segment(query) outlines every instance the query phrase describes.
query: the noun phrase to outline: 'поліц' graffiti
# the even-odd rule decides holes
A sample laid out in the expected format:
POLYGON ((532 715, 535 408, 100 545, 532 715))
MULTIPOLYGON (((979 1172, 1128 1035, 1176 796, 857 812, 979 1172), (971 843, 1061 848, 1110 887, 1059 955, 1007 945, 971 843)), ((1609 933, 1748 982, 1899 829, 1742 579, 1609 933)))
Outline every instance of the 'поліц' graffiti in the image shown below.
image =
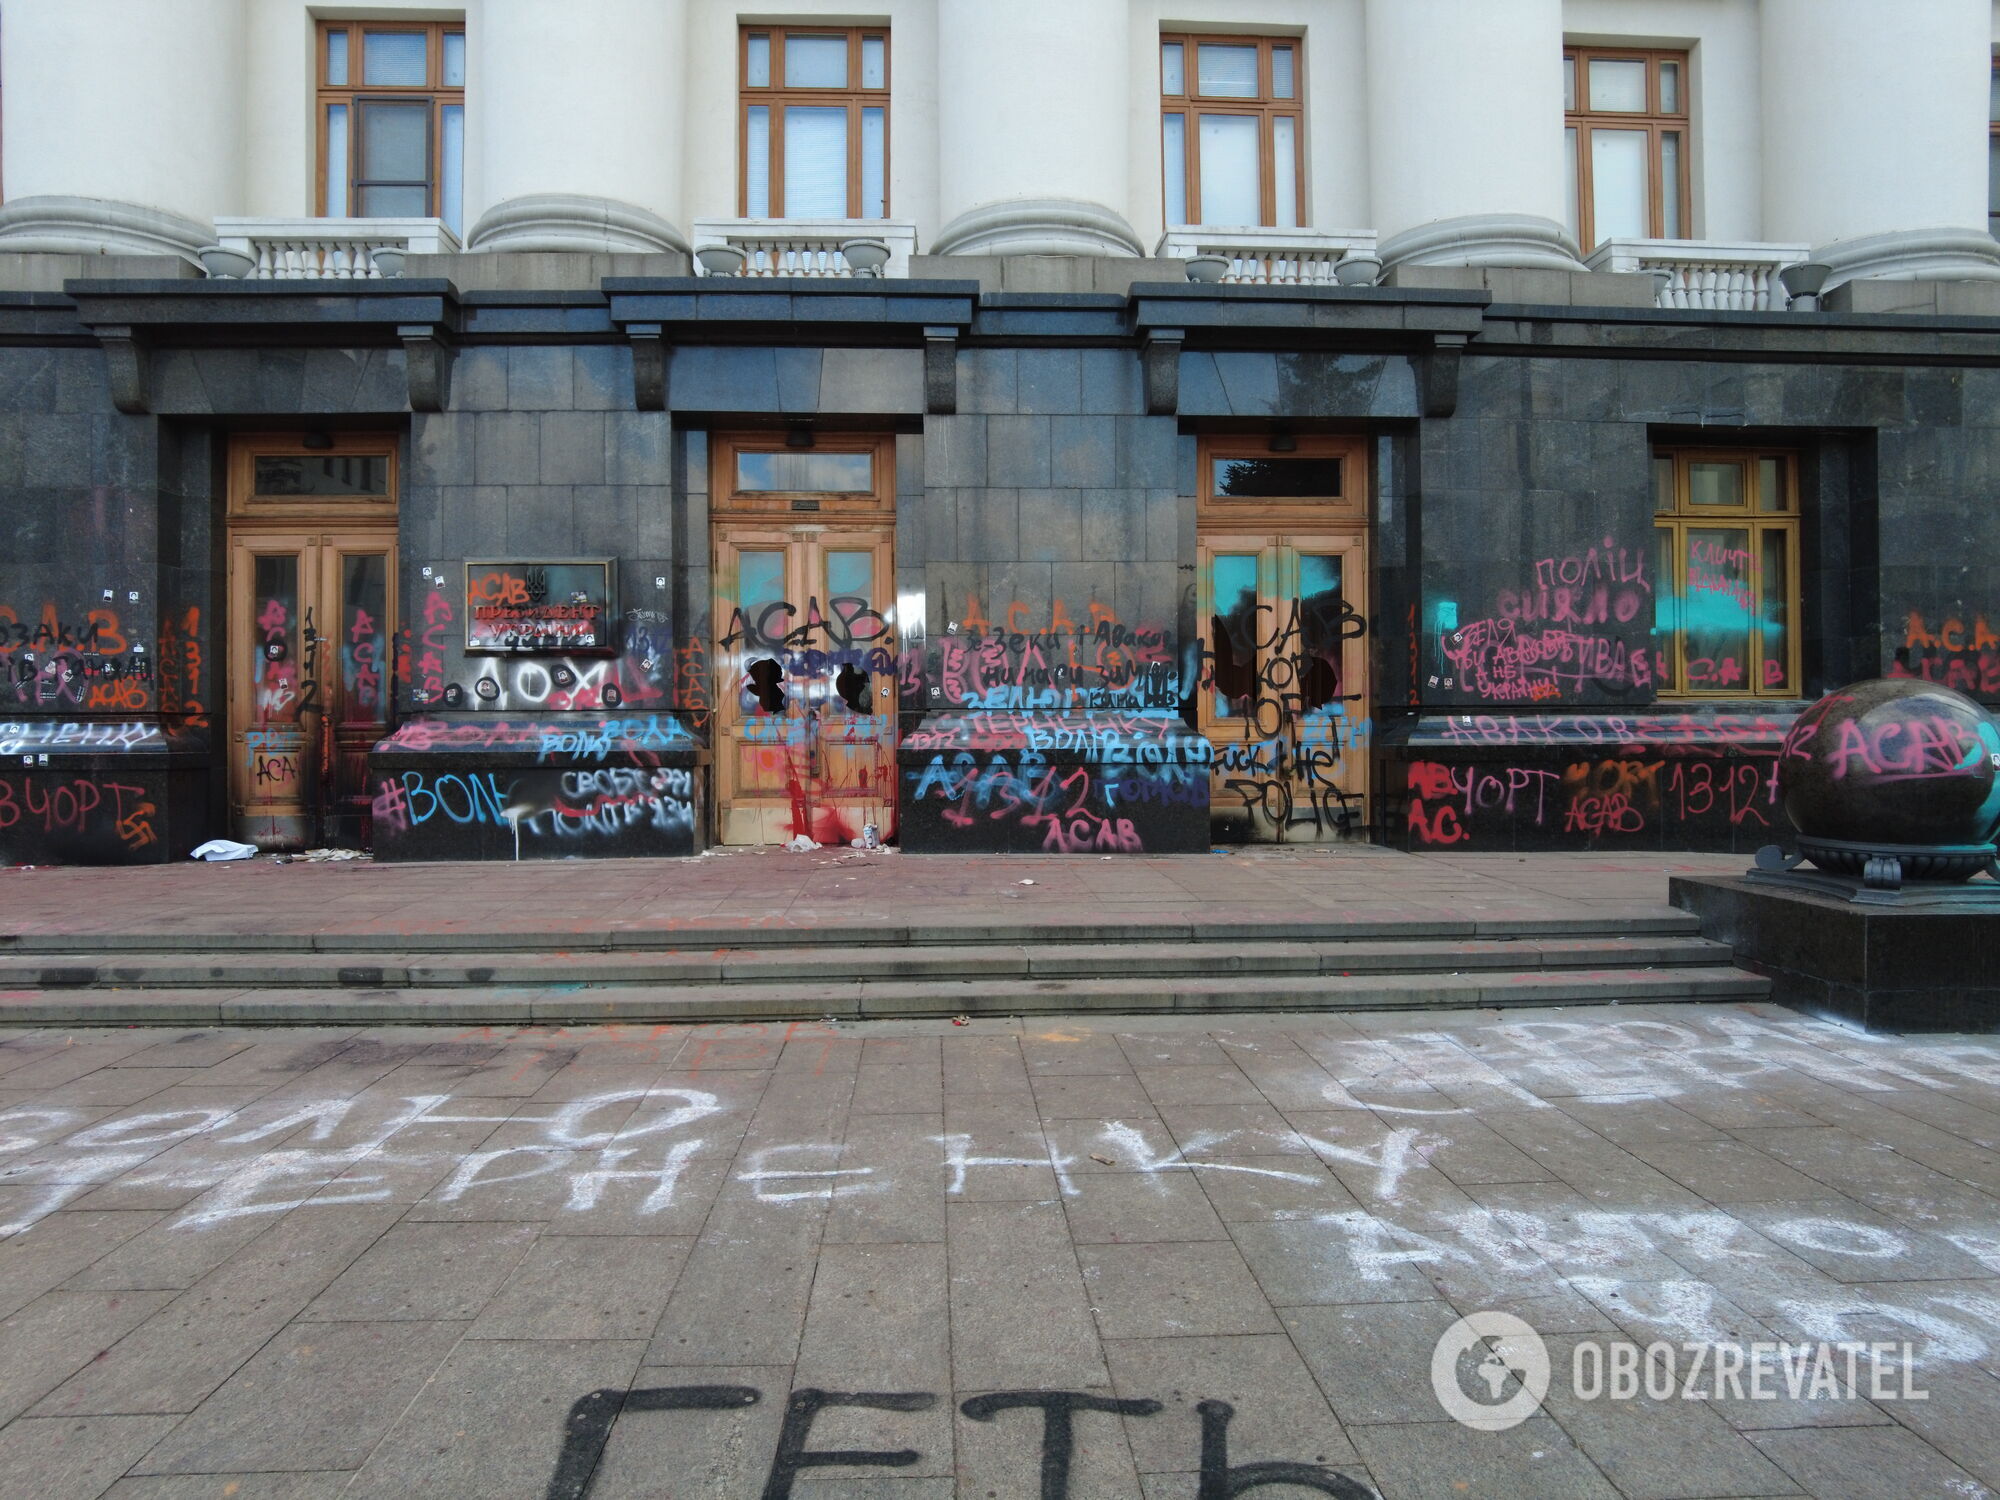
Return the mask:
POLYGON ((1653 588, 1647 577, 1647 552, 1607 539, 1583 552, 1536 561, 1532 585, 1498 591, 1491 616, 1463 624, 1440 625, 1436 642, 1439 664, 1428 685, 1450 695, 1493 702, 1531 702, 1574 695, 1589 688, 1646 689, 1657 680, 1657 664, 1650 642, 1653 588))

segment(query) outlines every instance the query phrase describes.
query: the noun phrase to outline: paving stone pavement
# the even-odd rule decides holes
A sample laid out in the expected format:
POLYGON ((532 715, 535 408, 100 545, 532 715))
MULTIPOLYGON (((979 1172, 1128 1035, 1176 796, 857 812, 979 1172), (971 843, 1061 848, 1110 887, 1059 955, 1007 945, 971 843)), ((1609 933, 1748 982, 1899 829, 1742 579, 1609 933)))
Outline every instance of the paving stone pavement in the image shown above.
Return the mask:
POLYGON ((1537 917, 1663 908, 1670 874, 1742 874, 1746 856, 1708 853, 1408 854, 1363 843, 1320 847, 1249 846, 1213 856, 909 856, 829 848, 799 855, 773 849, 717 849, 701 859, 592 859, 584 880, 575 861, 504 863, 184 863, 153 866, 0 868, 5 915, 0 932, 53 936, 210 933, 269 940, 294 935, 506 934, 812 926, 949 926, 1094 921, 1109 925, 1202 919, 1259 923, 1537 917))
MULTIPOLYGON (((1766 1005, 1399 1013, 553 1029, 21 1030, 0 1033, 0 1493, 4 1500, 741 1497, 1170 1500, 1281 1497, 1983 1497, 2000 1485, 2000 1040, 1867 1037, 1766 1005), (1433 1387, 1433 1352, 1462 1315, 1510 1312, 1540 1335, 1554 1373, 1519 1425, 1487 1432, 1451 1419, 1433 1387), (1677 1353, 1680 1382, 1621 1401, 1575 1381, 1618 1347, 1763 1344, 1809 1351, 1768 1383, 1711 1381, 1677 1353), (1850 1370, 1820 1344, 1909 1344, 1850 1370)), ((1444 1377, 1481 1406, 1520 1395, 1520 1345, 1466 1343, 1444 1377)))

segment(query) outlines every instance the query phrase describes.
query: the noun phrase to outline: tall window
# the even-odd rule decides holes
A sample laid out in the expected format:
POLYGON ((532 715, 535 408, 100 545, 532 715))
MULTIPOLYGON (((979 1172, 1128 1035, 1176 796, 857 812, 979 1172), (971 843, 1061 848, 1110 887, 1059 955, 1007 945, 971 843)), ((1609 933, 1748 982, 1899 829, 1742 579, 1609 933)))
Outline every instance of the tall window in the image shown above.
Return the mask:
POLYGON ((881 218, 887 216, 889 38, 881 29, 810 29, 747 27, 742 30, 739 212, 750 218, 881 218))
POLYGON ((457 233, 462 230, 464 138, 465 34, 462 24, 363 22, 322 22, 319 31, 319 88, 320 212, 331 217, 440 217, 457 233))
POLYGON ((1298 41, 1282 37, 1163 36, 1161 48, 1162 125, 1166 224, 1299 227, 1303 217, 1303 135, 1298 41))
POLYGON ((1989 231, 2000 236, 2000 66, 1996 66, 1991 76, 1989 114, 1989 231))
POLYGON ((1656 509, 1655 632, 1662 663, 1660 690, 1667 695, 1796 696, 1799 691, 1799 639, 1798 508, 1795 455, 1781 451, 1662 449, 1653 458, 1656 509))
POLYGON ((1578 47, 1566 49, 1564 61, 1565 114, 1572 230, 1586 254, 1608 238, 1686 238, 1689 232, 1689 125, 1687 53, 1578 47))

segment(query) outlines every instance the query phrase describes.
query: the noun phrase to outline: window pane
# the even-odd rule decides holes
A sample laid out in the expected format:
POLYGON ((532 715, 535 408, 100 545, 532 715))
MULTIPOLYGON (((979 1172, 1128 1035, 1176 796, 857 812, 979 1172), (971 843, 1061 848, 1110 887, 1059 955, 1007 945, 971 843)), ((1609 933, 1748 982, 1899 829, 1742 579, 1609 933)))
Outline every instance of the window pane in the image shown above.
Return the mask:
POLYGON ((865 88, 882 88, 886 86, 886 41, 884 37, 872 36, 862 38, 862 69, 861 86, 865 88))
POLYGON ((1589 109, 1596 111, 1644 112, 1647 106, 1646 89, 1646 63, 1641 60, 1611 60, 1593 59, 1588 64, 1589 109))
POLYGON ((785 82, 788 87, 817 88, 845 88, 848 84, 848 41, 846 37, 806 36, 786 34, 784 51, 785 82))
MULTIPOLYGON (((1578 131, 1573 126, 1565 130, 1565 147, 1567 192, 1566 197, 1567 225, 1573 241, 1580 241, 1579 209, 1581 204, 1579 180, 1578 131)), ((1580 246, 1586 251, 1594 247, 1580 246)))
POLYGON ((770 82, 770 39, 768 35, 751 35, 747 40, 745 71, 745 86, 766 87, 770 82))
POLYGON ((443 84, 448 87, 465 87, 465 37, 463 33, 446 33, 443 37, 443 84))
POLYGON ((1742 467, 1735 462, 1692 462, 1689 466, 1689 483, 1690 503, 1695 506, 1740 508, 1744 505, 1742 467))
POLYGON ((1257 554, 1218 554, 1211 558, 1212 613, 1210 624, 1213 698, 1212 711, 1217 718, 1240 718, 1250 707, 1256 694, 1257 598, 1257 554))
POLYGON ((862 192, 860 214, 866 218, 879 218, 885 215, 886 148, 885 131, 885 110, 879 106, 862 109, 862 192))
POLYGON ((1300 554, 1299 600, 1301 656, 1296 668, 1303 712, 1324 708, 1339 697, 1341 684, 1342 602, 1342 558, 1338 555, 1300 554))
POLYGON ((1675 510, 1673 482, 1673 459, 1657 455, 1652 461, 1652 468, 1655 508, 1657 513, 1668 514, 1675 510))
POLYGON ((443 201, 441 215, 455 234, 462 234, 464 131, 464 106, 448 105, 442 108, 441 188, 443 201))
POLYGON ((1213 491, 1218 497, 1245 498, 1337 498, 1341 493, 1341 462, 1334 458, 1240 457, 1213 459, 1213 491))
POLYGON ((874 552, 866 549, 827 551, 825 555, 827 595, 836 598, 856 598, 866 603, 872 602, 874 552))
POLYGON ((769 106, 751 106, 747 111, 745 138, 746 166, 746 215, 753 218, 770 217, 769 192, 769 106))
POLYGON ((1294 51, 1290 46, 1274 47, 1272 54, 1273 77, 1272 96, 1278 99, 1290 99, 1295 97, 1294 51))
POLYGON ((1187 202, 1185 116, 1177 112, 1163 116, 1164 221, 1170 226, 1189 223, 1187 202))
POLYGON ((1666 114, 1676 114, 1681 111, 1680 94, 1680 68, 1677 62, 1662 61, 1659 72, 1660 110, 1666 114))
POLYGON ((299 558, 294 554, 257 556, 254 567, 252 613, 245 623, 250 633, 255 722, 260 725, 298 723, 302 702, 298 640, 298 588, 299 558))
POLYGON ((1198 76, 1197 87, 1201 94, 1214 97, 1255 98, 1259 96, 1258 65, 1258 50, 1257 46, 1198 44, 1197 49, 1198 76))
POLYGON ((1564 107, 1566 111, 1573 111, 1576 107, 1577 94, 1576 87, 1576 59, 1572 56, 1566 56, 1563 61, 1563 83, 1564 107))
POLYGON ((1996 68, 1991 77, 1989 118, 1993 122, 2000 122, 2000 68, 1996 68))
POLYGON ((1259 121, 1253 116, 1203 115, 1199 122, 1201 197, 1199 223, 1210 225, 1252 226, 1261 223, 1260 184, 1259 121))
POLYGON ((346 86, 349 79, 349 36, 345 29, 327 32, 326 83, 331 86, 346 86))
POLYGON ((370 32, 363 33, 363 84, 370 86, 397 86, 422 87, 428 83, 427 36, 424 32, 370 32))
POLYGON ((1989 136, 1989 213, 2000 213, 2000 135, 1989 136))
POLYGON ((426 182, 429 176, 428 165, 429 103, 413 102, 365 102, 359 105, 360 142, 358 180, 366 182, 426 182))
POLYGON ((1594 233, 1597 243, 1613 237, 1640 238, 1649 237, 1647 150, 1649 138, 1646 132, 1598 129, 1590 132, 1594 233))
POLYGON ((429 189, 424 186, 399 185, 395 186, 362 186, 357 191, 359 216, 365 218, 414 218, 430 216, 429 189))
POLYGON ((844 217, 848 215, 847 168, 848 110, 844 107, 786 107, 784 118, 784 217, 844 217))
POLYGON ((1687 529, 1685 627, 1689 687, 1696 689, 1753 688, 1755 683, 1747 676, 1752 612, 1750 537, 1747 528, 1691 528, 1687 529))
POLYGON ((1763 663, 1758 686, 1765 690, 1777 692, 1792 691, 1789 656, 1791 613, 1786 532, 1773 528, 1764 530, 1762 540, 1761 611, 1763 663))
POLYGON ((326 201, 323 211, 330 217, 349 217, 348 118, 348 105, 329 105, 327 111, 326 201))
POLYGON ((873 454, 782 450, 737 452, 737 491, 747 493, 865 493, 873 489, 873 454))
POLYGON ((1296 172, 1295 119, 1287 115, 1273 118, 1273 160, 1276 224, 1281 227, 1299 227, 1298 188, 1296 172))
POLYGON ((1162 44, 1162 93, 1169 96, 1178 96, 1185 93, 1184 72, 1184 47, 1180 42, 1162 44))
POLYGON ((254 461, 253 491, 261 498, 345 496, 387 496, 387 458, 383 455, 349 455, 326 456, 308 455, 258 455, 254 461))
POLYGON ((1682 685, 1679 679, 1675 642, 1680 623, 1674 561, 1675 533, 1671 527, 1658 527, 1656 533, 1654 638, 1656 654, 1660 663, 1660 687, 1665 690, 1678 690, 1682 685))
POLYGON ((353 553, 341 556, 342 594, 336 641, 342 672, 341 717, 346 722, 364 723, 380 721, 385 715, 384 635, 387 595, 387 559, 384 553, 353 553))
POLYGON ((1681 136, 1679 132, 1664 132, 1660 139, 1661 169, 1662 218, 1661 234, 1665 238, 1674 239, 1683 238, 1680 209, 1681 189, 1681 136))
POLYGON ((1766 512, 1782 512, 1790 508, 1786 482, 1786 460, 1780 456, 1768 456, 1759 459, 1759 510, 1766 512))

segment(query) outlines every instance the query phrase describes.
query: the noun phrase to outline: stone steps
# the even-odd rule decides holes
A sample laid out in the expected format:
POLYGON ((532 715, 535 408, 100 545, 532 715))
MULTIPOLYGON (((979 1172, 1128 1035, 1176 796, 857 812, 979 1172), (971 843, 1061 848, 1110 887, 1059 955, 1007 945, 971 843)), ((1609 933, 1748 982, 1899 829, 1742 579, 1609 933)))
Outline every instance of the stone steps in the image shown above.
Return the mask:
POLYGON ((1494 912, 1443 918, 1349 919, 1241 918, 1158 921, 987 920, 909 924, 827 918, 708 920, 501 932, 475 924, 394 931, 384 925, 360 931, 231 931, 214 928, 86 933, 0 932, 0 954, 327 953, 604 952, 791 947, 925 947, 938 945, 1210 943, 1624 936, 1698 934, 1699 921, 1688 913, 1655 907, 1632 911, 1616 910, 1532 916, 1494 912))
POLYGON ((798 946, 599 951, 509 949, 478 954, 475 959, 394 951, 313 952, 128 952, 105 958, 83 954, 8 954, 0 957, 0 990, 201 989, 425 990, 470 988, 647 987, 669 990, 814 982, 828 986, 906 982, 1015 984, 1047 980, 1139 980, 1174 984, 1240 977, 1285 978, 1625 970, 1728 965, 1729 949, 1697 936, 1665 935, 1446 939, 1402 938, 1234 943, 1084 943, 875 946, 798 946))
POLYGON ((1112 1013, 1215 1013, 1256 1010, 1366 1010, 1744 1001, 1766 998, 1769 982, 1721 962, 1666 966, 1487 970, 1482 972, 1415 970, 1392 974, 1322 973, 1138 977, 864 980, 659 984, 464 986, 429 988, 163 988, 11 989, 0 991, 0 1024, 373 1025, 421 1023, 475 1026, 847 1019, 936 1016, 992 1016, 1089 1011, 1112 1013))

